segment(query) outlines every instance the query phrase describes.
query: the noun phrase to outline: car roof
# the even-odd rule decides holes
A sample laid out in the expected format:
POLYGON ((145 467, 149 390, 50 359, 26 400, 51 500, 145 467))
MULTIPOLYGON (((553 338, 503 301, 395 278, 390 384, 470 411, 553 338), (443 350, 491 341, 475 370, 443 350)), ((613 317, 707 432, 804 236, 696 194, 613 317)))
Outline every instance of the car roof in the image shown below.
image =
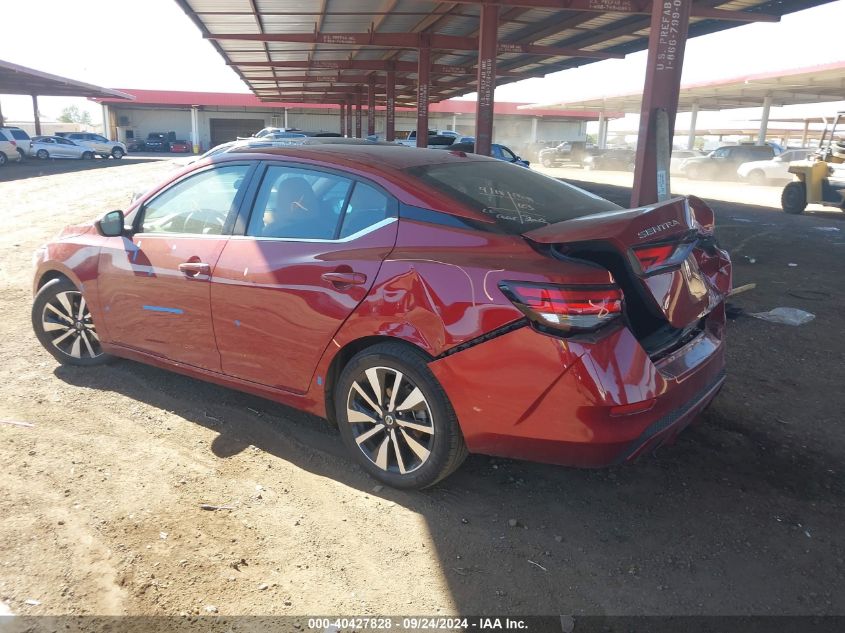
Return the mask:
MULTIPOLYGON (((373 171, 384 173, 390 173, 421 165, 444 164, 459 162, 466 162, 467 158, 436 149, 412 148, 394 144, 368 143, 362 144, 327 143, 277 147, 262 147, 256 148, 247 146, 233 148, 227 155, 250 153, 281 158, 289 157, 320 161, 333 162, 339 165, 362 165, 373 171)), ((485 157, 474 155, 473 160, 495 160, 485 157)))

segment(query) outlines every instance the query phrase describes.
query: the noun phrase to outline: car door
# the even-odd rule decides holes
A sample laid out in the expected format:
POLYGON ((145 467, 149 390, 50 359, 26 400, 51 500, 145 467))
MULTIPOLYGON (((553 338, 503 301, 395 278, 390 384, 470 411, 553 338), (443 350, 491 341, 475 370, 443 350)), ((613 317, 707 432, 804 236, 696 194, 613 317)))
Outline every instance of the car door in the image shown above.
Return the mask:
POLYGON ((219 371, 220 365, 211 319, 209 281, 212 277, 215 265, 229 237, 246 184, 255 166, 254 162, 246 161, 242 163, 225 163, 194 171, 154 195, 133 215, 131 237, 110 238, 99 256, 98 285, 106 327, 110 340, 120 345, 197 367, 219 371))
POLYGON ((55 139, 55 145, 56 155, 66 158, 79 158, 84 150, 71 141, 60 138, 55 139))
POLYGON ((259 182, 256 177, 256 192, 249 217, 244 217, 242 235, 235 235, 227 243, 217 265, 210 289, 214 325, 224 373, 249 381, 297 392, 306 392, 318 362, 337 330, 370 291, 382 262, 395 245, 397 201, 371 183, 334 171, 284 164, 268 164, 259 182))

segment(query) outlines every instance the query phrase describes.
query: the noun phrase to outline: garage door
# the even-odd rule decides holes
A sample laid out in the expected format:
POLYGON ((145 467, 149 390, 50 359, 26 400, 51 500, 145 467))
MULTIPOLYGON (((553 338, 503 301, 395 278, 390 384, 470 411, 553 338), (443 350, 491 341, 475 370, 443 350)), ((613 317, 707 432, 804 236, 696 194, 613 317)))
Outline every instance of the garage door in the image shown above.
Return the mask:
POLYGON ((246 137, 250 136, 264 127, 264 119, 219 119, 211 118, 210 123, 211 145, 214 146, 234 140, 238 137, 246 137))

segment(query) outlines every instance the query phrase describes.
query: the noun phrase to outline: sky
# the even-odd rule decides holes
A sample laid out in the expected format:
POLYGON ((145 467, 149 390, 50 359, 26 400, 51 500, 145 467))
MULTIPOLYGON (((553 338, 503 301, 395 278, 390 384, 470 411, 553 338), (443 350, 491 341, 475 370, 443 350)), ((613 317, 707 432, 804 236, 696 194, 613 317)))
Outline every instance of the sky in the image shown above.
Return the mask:
MULTIPOLYGON (((35 28, 9 28, 0 39, 0 59, 51 73, 110 88, 245 92, 247 88, 173 0, 87 0, 78 3, 65 0, 3 0, 4 15, 18 24, 39 26, 35 28)), ((780 23, 756 23, 689 40, 687 44, 682 83, 708 81, 845 60, 845 52, 840 52, 841 27, 845 22, 845 0, 838 1, 785 16, 780 23)), ((597 62, 584 67, 503 86, 495 91, 497 101, 550 102, 634 92, 642 88, 646 57, 646 51, 629 55, 626 59, 597 62)), ((90 112, 95 123, 101 120, 100 107, 86 99, 40 97, 38 107, 44 119, 56 119, 65 105, 74 104, 90 112)), ((8 120, 33 120, 30 97, 0 95, 3 113, 8 120)), ((701 112, 698 121, 703 126, 758 117, 760 111, 745 109, 718 114, 701 112)), ((828 104, 820 107, 800 106, 772 109, 772 117, 831 113, 834 108, 828 104)), ((611 131, 637 124, 634 116, 611 124, 611 131)), ((685 123, 683 115, 678 116, 679 127, 685 123)))

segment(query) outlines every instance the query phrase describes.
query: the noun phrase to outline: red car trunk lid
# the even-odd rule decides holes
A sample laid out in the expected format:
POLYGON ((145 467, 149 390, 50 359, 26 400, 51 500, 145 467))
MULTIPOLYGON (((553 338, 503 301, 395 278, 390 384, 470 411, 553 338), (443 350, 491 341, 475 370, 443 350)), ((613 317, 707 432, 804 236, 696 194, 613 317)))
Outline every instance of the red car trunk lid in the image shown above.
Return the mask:
POLYGON ((605 212, 581 217, 546 226, 524 233, 523 237, 537 244, 554 245, 560 255, 590 260, 608 268, 623 287, 643 289, 651 305, 673 328, 682 329, 696 322, 722 301, 730 290, 731 276, 728 254, 716 247, 713 237, 713 211, 698 198, 674 198, 663 203, 632 209, 605 212))

